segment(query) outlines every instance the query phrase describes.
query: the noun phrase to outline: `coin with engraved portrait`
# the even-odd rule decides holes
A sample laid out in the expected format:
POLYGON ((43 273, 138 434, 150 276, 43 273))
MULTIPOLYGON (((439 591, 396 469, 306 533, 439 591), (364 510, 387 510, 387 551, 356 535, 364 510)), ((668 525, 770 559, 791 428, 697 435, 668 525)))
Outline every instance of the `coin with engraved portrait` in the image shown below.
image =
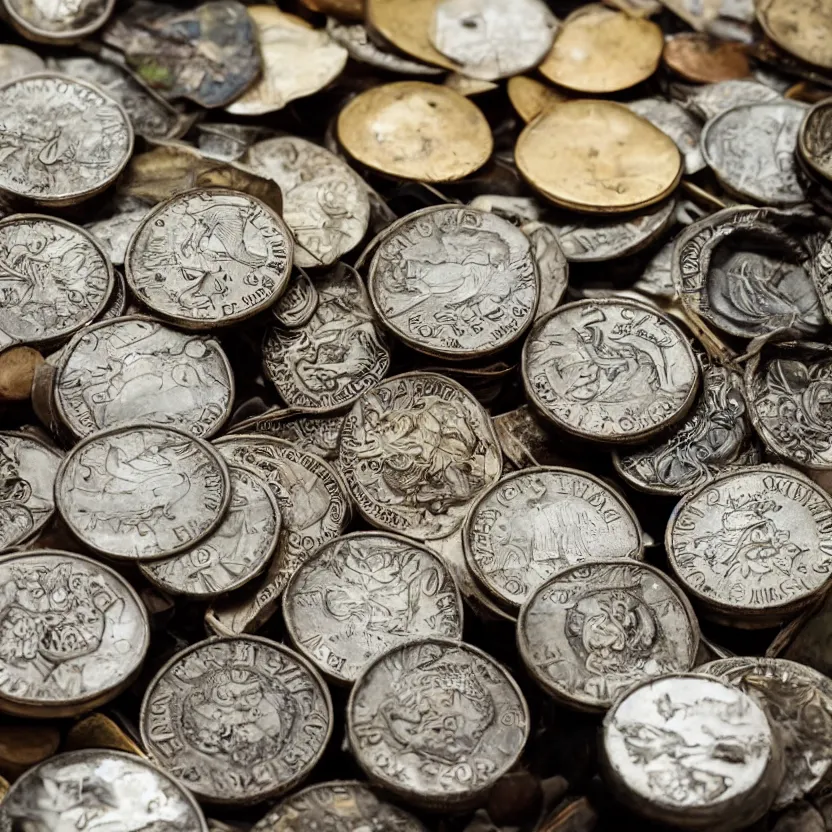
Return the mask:
POLYGON ((681 95, 681 103, 695 115, 706 121, 736 106, 758 103, 768 103, 782 101, 782 97, 778 92, 755 80, 738 79, 723 81, 718 83, 686 87, 681 95))
POLYGON ((345 415, 341 414, 332 415, 305 412, 301 410, 289 409, 285 410, 273 409, 259 416, 245 420, 234 425, 229 431, 230 435, 245 433, 256 434, 260 433, 289 442, 301 451, 309 452, 332 464, 338 464, 340 436, 345 415))
POLYGON ((384 653, 366 668, 353 687, 347 708, 347 732, 352 753, 370 780, 412 804, 436 809, 474 805, 483 800, 496 781, 517 763, 529 734, 529 712, 521 691, 507 671, 484 652, 467 644, 434 637, 407 642, 384 653))
POLYGON ((25 37, 35 42, 63 45, 71 44, 91 34, 105 23, 115 7, 115 0, 2 0, 2 7, 9 22, 25 37))
POLYGON ((534 680, 559 703, 581 710, 597 711, 609 708, 619 695, 642 679, 689 671, 696 660, 699 638, 699 628, 694 612, 680 588, 662 572, 651 566, 626 560, 599 560, 565 568, 536 588, 521 609, 517 625, 517 642, 520 655, 534 680))
POLYGON ((649 121, 673 140, 684 157, 686 175, 693 175, 706 167, 700 148, 701 123, 677 103, 656 97, 639 99, 625 104, 629 109, 649 121))
POLYGON ((219 525, 229 505, 230 493, 227 466, 215 449, 202 440, 176 429, 152 425, 108 429, 91 435, 76 445, 63 461, 55 482, 55 502, 60 515, 75 536, 94 551, 114 558, 130 560, 153 560, 189 549, 204 539, 219 525))
POLYGON ((0 557, 0 586, 4 587, 0 608, 0 710, 17 715, 54 718, 71 716, 98 708, 122 692, 138 674, 151 640, 146 608, 131 586, 111 568, 81 555, 51 550, 37 550, 0 557))
POLYGON ((506 476, 489 489, 472 505, 465 522, 463 539, 466 561, 474 576, 490 595, 511 608, 516 608, 525 602, 539 585, 563 569, 589 561, 643 557, 642 531, 634 512, 619 494, 598 478, 579 470, 554 467, 529 467, 506 476))
POLYGON ((535 324, 524 345, 523 358, 523 377, 527 395, 537 409, 563 431, 593 441, 612 443, 641 441, 682 419, 694 401, 699 381, 698 363, 686 337, 672 320, 658 311, 636 302, 622 298, 579 301, 562 306, 535 324))
POLYGON ((460 640, 462 633, 462 602, 454 580, 440 557, 428 549, 401 537, 379 532, 358 532, 339 538, 324 545, 294 573, 284 592, 283 611, 286 627, 293 644, 328 677, 340 683, 353 683, 368 663, 394 646, 415 638, 434 636, 460 640))
POLYGON ((125 261, 125 275, 131 289, 142 302, 157 313, 185 327, 203 329, 229 325, 250 317, 272 305, 281 294, 289 280, 293 253, 292 235, 278 214, 257 198, 244 193, 221 188, 197 188, 179 193, 154 208, 143 221, 129 243, 125 261))
POLYGON ((653 821, 691 829, 735 829, 749 826, 769 809, 783 774, 783 759, 779 741, 765 714, 751 697, 726 682, 698 674, 680 674, 642 681, 614 704, 604 719, 600 744, 602 774, 616 797, 634 811, 653 821))
POLYGON ((174 656, 151 681, 144 695, 139 721, 144 745, 155 762, 172 775, 187 783, 188 789, 203 801, 230 804, 256 803, 283 794, 306 778, 322 755, 332 732, 333 712, 329 693, 321 677, 305 659, 273 641, 253 635, 231 638, 212 638, 191 646, 174 656))
POLYGON ((187 788, 137 755, 108 749, 86 749, 56 755, 29 769, 14 784, 2 804, 13 822, 29 832, 77 832, 82 829, 111 829, 120 832, 210 832, 202 810, 187 788))

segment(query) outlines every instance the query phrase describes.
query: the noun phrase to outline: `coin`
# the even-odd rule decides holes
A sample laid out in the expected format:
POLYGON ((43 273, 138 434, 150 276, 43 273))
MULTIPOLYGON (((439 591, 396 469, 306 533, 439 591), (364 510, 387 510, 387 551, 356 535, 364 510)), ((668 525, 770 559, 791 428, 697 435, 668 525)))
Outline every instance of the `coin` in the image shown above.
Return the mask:
POLYGON ((745 78, 750 75, 750 67, 744 44, 722 40, 701 32, 679 33, 666 40, 662 59, 669 68, 687 80, 696 83, 709 84, 718 82, 745 78))
POLYGON ((507 92, 510 100, 515 109, 524 121, 528 123, 542 113, 548 106, 567 100, 563 94, 547 85, 540 82, 535 79, 521 75, 518 75, 508 79, 507 86, 507 92))
POLYGON ((683 96, 683 104, 695 114, 706 121, 736 106, 758 103, 766 103, 782 101, 782 97, 778 92, 763 84, 753 80, 731 80, 694 87, 686 90, 683 96))
POLYGON ((351 497, 366 520, 381 529, 400 533, 415 539, 432 539, 446 537, 461 525, 469 504, 499 478, 502 463, 499 445, 486 412, 462 386, 438 374, 415 371, 388 379, 360 397, 345 419, 341 436, 340 463, 351 497))
POLYGON ((77 554, 47 550, 37 550, 0 557, 0 582, 4 588, 0 619, 0 710, 19 715, 46 718, 66 717, 94 709, 114 698, 134 680, 144 660, 150 641, 149 620, 143 603, 128 583, 109 567, 77 554))
POLYGON ((701 124, 677 103, 658 98, 644 98, 632 102, 628 102, 626 106, 635 113, 648 121, 671 138, 677 146, 684 159, 685 173, 689 175, 695 174, 706 167, 700 148, 701 124))
POLYGON ((445 205, 427 208, 410 215, 403 221, 394 225, 378 246, 369 269, 368 287, 373 306, 382 324, 410 346, 425 353, 456 359, 481 356, 498 351, 517 340, 530 325, 535 315, 539 292, 539 278, 528 237, 510 223, 494 214, 466 207, 445 205))
POLYGON ((129 241, 149 211, 149 207, 145 207, 117 213, 108 218, 86 224, 84 228, 89 232, 101 248, 111 263, 116 266, 123 266, 129 241))
POLYGON ((236 424, 229 432, 230 434, 247 433, 263 433, 269 436, 289 442, 302 451, 310 452, 330 463, 337 463, 339 454, 340 436, 345 415, 336 415, 309 413, 297 410, 285 410, 273 409, 261 415, 236 424))
POLYGON ((595 561, 567 567, 538 586, 528 597, 519 614, 517 628, 517 645, 524 663, 536 682, 558 702, 577 709, 595 711, 608 709, 621 693, 643 679, 691 670, 696 658, 699 636, 696 617, 682 591, 659 570, 645 564, 599 558, 595 561), (616 638, 607 639, 603 633, 614 633, 616 638))
POLYGON ((214 531, 226 513, 230 498, 228 471, 223 461, 210 445, 181 431, 166 427, 148 425, 110 429, 94 434, 77 444, 63 461, 55 482, 56 507, 71 531, 88 547, 102 554, 119 559, 152 560, 190 549, 214 531))
POLYGON ((144 830, 187 830, 191 832, 208 832, 208 827, 199 805, 184 786, 136 755, 105 749, 93 749, 59 754, 30 769, 15 782, 3 803, 13 822, 32 832, 75 832, 91 821, 103 829, 109 826, 122 832, 140 832, 144 830))
POLYGON ((310 10, 326 14, 330 14, 349 19, 363 19, 364 13, 364 0, 300 0, 310 10))
POLYGON ((826 180, 832 180, 832 101, 823 98, 806 113, 800 128, 798 139, 798 150, 800 158, 810 169, 810 171, 826 180))
POLYGON ((493 147, 493 139, 488 123, 480 110, 466 98, 446 87, 419 81, 402 81, 371 88, 352 99, 339 113, 337 121, 338 140, 349 155, 362 164, 392 176, 426 182, 446 182, 458 180, 479 169, 490 157, 493 147))
POLYGON ((465 522, 463 537, 466 561, 475 577, 488 593, 512 609, 522 605, 542 583, 562 570, 588 561, 643 557, 642 532, 635 514, 621 496, 599 479, 585 472, 563 467, 530 467, 506 476, 484 493, 471 507, 465 522))
POLYGON ((139 423, 174 427, 199 437, 209 437, 219 430, 229 415, 234 397, 234 378, 229 362, 219 343, 213 338, 175 330, 148 318, 133 316, 101 322, 84 329, 67 345, 56 373, 54 396, 59 415, 76 437, 83 438, 99 430, 139 423))
POLYGON ((91 84, 56 74, 45 72, 16 79, 0 87, 0 135, 4 156, 0 176, 0 189, 9 195, 30 200, 38 204, 59 207, 92 197, 107 188, 117 177, 133 152, 133 133, 129 118, 123 108, 112 98, 91 84))
POLYGON ((527 395, 534 406, 560 429, 585 439, 609 443, 641 441, 682 419, 694 402, 699 380, 698 365, 687 339, 674 322, 660 312, 630 300, 613 298, 579 301, 562 306, 535 324, 524 345, 523 358, 523 377, 527 395), (605 371, 610 365, 620 369, 614 374, 605 371))
POLYGON ((676 145, 668 136, 621 104, 599 100, 575 100, 553 105, 525 128, 518 138, 515 150, 516 164, 523 177, 547 198, 565 208, 592 212, 597 211, 608 213, 637 210, 661 201, 677 186, 682 170, 682 160, 676 145))
POLYGON ((569 265, 557 234, 549 224, 531 220, 521 226, 521 230, 529 239, 536 264, 540 285, 539 297, 535 315, 535 320, 550 312, 559 305, 567 289, 569 265))
POLYGON ((3 11, 16 30, 28 39, 42 43, 71 44, 89 35, 104 25, 114 8, 115 0, 75 0, 75 2, 50 2, 50 0, 2 0, 3 11))
POLYGON ((40 73, 46 68, 43 59, 34 52, 22 46, 11 44, 0 44, 0 84, 4 84, 17 78, 27 75, 40 73))
POLYGON ((697 829, 733 829, 748 826, 768 810, 784 771, 780 746, 763 710, 749 696, 733 686, 709 677, 689 673, 644 681, 619 700, 605 716, 602 731, 601 754, 602 773, 618 799, 650 820, 697 829))
POLYGON ((683 587, 700 605, 703 616, 750 628, 763 627, 782 622, 817 598, 824 588, 832 566, 832 498, 803 474, 784 466, 763 465, 724 472, 688 494, 676 506, 667 527, 665 540, 670 566, 683 587))
POLYGON ((232 324, 245 319, 270 306, 279 297, 289 280, 293 248, 291 234, 278 214, 261 201, 249 195, 220 188, 198 188, 177 194, 151 211, 131 239, 125 260, 126 278, 132 291, 151 309, 183 326, 202 329, 232 324))
POLYGON ((140 718, 142 739, 151 756, 165 770, 188 784, 189 790, 202 800, 229 804, 249 804, 281 795, 306 778, 322 755, 332 731, 333 711, 328 689, 312 666, 297 654, 265 638, 249 636, 226 639, 213 638, 190 646, 175 656, 157 673, 144 694, 140 718))
POLYGON ((482 801, 495 782, 517 762, 529 734, 529 712, 519 688, 507 671, 481 650, 463 643, 432 637, 394 647, 370 664, 355 683, 347 708, 347 729, 350 746, 358 763, 370 779, 414 805, 443 808, 472 804, 482 801))
POLYGON ((271 308, 271 312, 276 321, 283 327, 291 330, 300 328, 309 323, 317 308, 319 300, 318 293, 309 276, 303 269, 296 266, 293 270, 285 291, 271 308))
POLYGON ((633 285, 633 289, 647 296, 657 298, 674 298, 676 293, 675 287, 673 283, 671 271, 675 240, 671 240, 663 245, 646 264, 640 276, 633 285))
POLYGON ((225 161, 236 161, 241 159, 249 147, 260 141, 274 136, 274 131, 267 127, 255 124, 215 123, 198 123, 196 127, 198 134, 197 145, 202 153, 213 158, 225 161))
POLYGON ((832 16, 824 0, 757 0, 755 8, 757 20, 767 36, 771 38, 777 45, 798 58, 826 70, 832 70, 832 16))

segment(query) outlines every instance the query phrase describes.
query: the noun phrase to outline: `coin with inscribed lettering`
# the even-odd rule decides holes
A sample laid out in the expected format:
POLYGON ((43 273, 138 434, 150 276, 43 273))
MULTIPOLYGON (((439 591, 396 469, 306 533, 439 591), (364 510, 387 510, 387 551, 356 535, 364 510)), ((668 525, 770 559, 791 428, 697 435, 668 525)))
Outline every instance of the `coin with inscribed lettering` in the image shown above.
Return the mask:
POLYGON ((12 25, 28 39, 42 43, 69 44, 91 34, 103 25, 112 12, 115 5, 115 0, 72 0, 72 2, 55 2, 51 0, 2 0, 3 9, 12 25))
POLYGON ((230 325, 252 316, 272 305, 281 294, 289 280, 293 253, 292 235, 278 214, 263 202, 247 194, 222 188, 197 188, 179 193, 154 208, 145 218, 130 241, 125 259, 125 275, 131 289, 142 302, 157 313, 185 327, 202 329, 230 325))
POLYGON ((271 308, 271 314, 279 324, 287 329, 295 329, 307 324, 314 314, 318 304, 318 297, 316 289, 307 273, 301 268, 295 265, 285 291, 278 300, 271 308))
POLYGON ((81 555, 58 551, 38 550, 0 557, 0 584, 3 588, 3 599, 0 605, 0 710, 17 715, 52 718, 71 716, 95 709, 121 693, 138 674, 150 642, 148 614, 141 600, 129 584, 109 567, 81 555))
POLYGON ((175 429, 150 425, 110 429, 94 434, 77 444, 64 460, 56 478, 55 491, 56 508, 72 532, 85 544, 97 552, 114 558, 132 560, 153 560, 190 549, 210 534, 219 525, 229 505, 230 495, 228 469, 215 449, 202 440, 175 429))
POLYGON ((495 782, 517 763, 529 734, 529 711, 518 685, 503 667, 484 652, 468 644, 432 637, 406 643, 388 650, 365 669, 353 688, 347 708, 348 741, 357 761, 370 780, 412 804, 436 809, 475 805, 484 799, 495 782))
POLYGON ((291 409, 285 410, 275 409, 237 424, 229 431, 230 435, 245 433, 256 434, 260 433, 289 442, 299 450, 312 453, 329 463, 338 463, 340 436, 344 418, 343 414, 332 415, 312 413, 291 409))

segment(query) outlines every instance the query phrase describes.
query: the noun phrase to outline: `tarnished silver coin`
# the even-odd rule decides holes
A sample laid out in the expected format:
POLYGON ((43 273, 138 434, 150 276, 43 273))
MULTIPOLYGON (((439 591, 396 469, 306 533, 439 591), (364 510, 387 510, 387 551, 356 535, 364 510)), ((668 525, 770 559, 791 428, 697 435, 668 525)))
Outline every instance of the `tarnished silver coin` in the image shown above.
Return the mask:
POLYGON ((198 188, 179 193, 157 206, 148 214, 130 241, 125 260, 125 273, 129 286, 141 301, 159 314, 187 327, 202 329, 228 325, 247 318, 273 305, 289 281, 293 248, 291 233, 277 213, 254 196, 222 188, 198 188))
POLYGON ((783 97, 778 92, 763 84, 753 80, 736 79, 709 84, 686 87, 682 97, 683 105, 696 115, 707 121, 736 106, 783 101, 783 97))
POLYGON ((672 264, 675 240, 671 240, 663 245, 653 256, 645 266, 643 271, 632 287, 636 291, 651 298, 674 298, 676 291, 672 277, 672 264))
POLYGON ((0 584, 3 588, 0 603, 0 710, 14 714, 45 718, 66 717, 94 709, 115 697, 133 681, 143 663, 150 641, 148 616, 142 601, 128 583, 109 567, 80 555, 60 551, 38 550, 0 557, 0 584))
POLYGON ((278 324, 288 329, 295 329, 303 326, 308 323, 314 314, 318 304, 318 293, 309 276, 300 267, 295 267, 285 290, 281 296, 271 308, 271 312, 278 324))
POLYGON ((103 25, 111 14, 115 5, 115 0, 2 0, 2 6, 7 18, 24 37, 37 42, 59 44, 71 44, 92 33, 103 25))
POLYGON ((149 211, 150 207, 145 207, 117 213, 110 217, 87 224, 84 227, 95 239, 112 263, 116 266, 123 266, 129 242, 149 211))
POLYGON ((530 732, 528 707, 516 683, 506 670, 481 650, 466 644, 433 637, 402 644, 383 654, 365 669, 353 688, 347 708, 347 729, 350 746, 360 766, 370 779, 412 804, 438 808, 475 804, 483 799, 495 782, 517 762, 530 732))
POLYGON ((770 806, 783 774, 783 761, 779 743, 763 710, 746 694, 733 686, 713 678, 690 673, 648 680, 633 688, 610 709, 603 722, 601 749, 602 771, 615 795, 630 808, 652 820, 686 828, 727 830, 743 828, 763 816, 770 806))
POLYGON ((566 568, 536 588, 520 611, 517 627, 517 642, 520 655, 533 678, 560 703, 583 710, 606 710, 620 694, 642 679, 689 671, 695 663, 699 641, 699 629, 695 614, 681 590, 659 570, 645 564, 628 561, 600 560, 566 568))
POLYGON ((694 402, 699 380, 698 363, 687 339, 674 322, 659 311, 627 299, 581 300, 561 307, 537 323, 526 340, 523 352, 523 378, 528 398, 546 417, 566 432, 590 440, 609 443, 641 441, 682 419, 694 402))
POLYGON ((551 311, 559 305, 567 289, 569 268, 568 262, 555 229, 547 223, 536 221, 528 221, 521 226, 521 231, 529 237, 532 247, 532 252, 535 259, 540 283, 539 296, 535 319, 539 318, 551 311))
POLYGON ((684 159, 686 174, 693 175, 706 167, 700 146, 701 123, 677 103, 656 97, 640 99, 626 104, 628 108, 638 115, 647 120, 671 138, 677 146, 684 159))
POLYGON ((323 415, 295 410, 271 410, 261 415, 236 424, 229 434, 248 433, 254 434, 261 433, 289 442, 302 451, 310 452, 330 463, 337 463, 339 455, 340 437, 345 415, 323 415))
POLYGON ((539 280, 529 238, 518 229, 497 215, 465 207, 442 205, 417 211, 392 227, 380 243, 370 266, 368 287, 373 305, 383 325, 412 347, 426 353, 454 359, 474 357, 495 352, 516 341, 532 322, 538 301, 539 280))
POLYGON ((488 490, 472 505, 465 522, 463 537, 466 561, 473 574, 488 593, 511 607, 519 607, 546 580, 563 569, 589 561, 628 558, 642 559, 643 553, 642 532, 635 514, 620 495, 598 478, 578 470, 553 467, 532 467, 507 475, 488 490))
POLYGON ((63 461, 55 482, 56 507, 72 532, 91 549, 114 558, 137 560, 152 560, 190 549, 208 536, 220 523, 228 508, 230 497, 228 470, 220 455, 204 441, 172 428, 148 425, 110 429, 94 434, 77 444, 63 461))
POLYGON ((411 639, 432 636, 462 639, 462 601, 453 579, 442 560, 430 550, 401 537, 379 532, 359 532, 342 537, 323 546, 295 572, 284 592, 283 610, 286 627, 293 644, 330 678, 343 683, 353 683, 369 662, 393 647, 411 639))
POLYGON ((6 83, 17 78, 27 75, 41 73, 45 68, 45 64, 42 58, 34 52, 24 47, 13 44, 0 44, 0 84, 6 83))
POLYGON ((94 85, 54 73, 41 73, 16 79, 0 87, 0 141, 3 163, 0 167, 0 189, 12 196, 55 207, 81 201, 101 192, 115 180, 130 158, 133 148, 133 131, 129 118, 121 105, 94 85))
POLYGON ((800 128, 798 139, 798 150, 800 158, 816 176, 820 176, 826 180, 832 180, 832 102, 827 98, 817 103, 806 113, 800 128))
POLYGON ((152 680, 144 695, 140 718, 141 738, 152 759, 186 785, 201 800, 230 804, 254 803, 281 795, 306 778, 321 757, 332 732, 333 712, 328 689, 310 663, 281 645, 264 638, 247 636, 227 639, 214 638, 192 645, 172 658, 152 680))
POLYGON ((703 616, 734 622, 745 627, 763 627, 782 622, 814 600, 823 590, 832 571, 832 497, 800 472, 781 466, 764 465, 725 472, 689 494, 676 506, 667 526, 665 544, 671 568, 687 592, 700 604, 703 616))
POLYGON ((231 499, 227 512, 217 529, 195 548, 169 558, 139 565, 142 573, 152 582, 167 592, 201 598, 209 598, 231 591, 244 585, 265 569, 277 546, 281 523, 277 501, 267 483, 253 471, 239 466, 229 465, 231 499))
POLYGON ((469 504, 500 477, 502 464, 500 448, 487 413, 462 386, 439 374, 415 372, 388 379, 360 398, 345 419, 341 436, 340 463, 350 494, 364 517, 376 527, 419 539, 444 538, 462 525, 469 504))

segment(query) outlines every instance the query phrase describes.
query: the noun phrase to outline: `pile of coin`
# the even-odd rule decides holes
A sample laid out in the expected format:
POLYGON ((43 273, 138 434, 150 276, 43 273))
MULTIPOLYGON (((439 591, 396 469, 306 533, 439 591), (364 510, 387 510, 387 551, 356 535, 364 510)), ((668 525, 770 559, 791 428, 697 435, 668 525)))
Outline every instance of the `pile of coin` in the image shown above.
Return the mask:
POLYGON ((832 11, 827 0, 284 0, 274 3, 80 0, 0 0, 0 609, 0 832, 371 832, 602 832, 632 828, 832 832, 832 139, 832 11))

